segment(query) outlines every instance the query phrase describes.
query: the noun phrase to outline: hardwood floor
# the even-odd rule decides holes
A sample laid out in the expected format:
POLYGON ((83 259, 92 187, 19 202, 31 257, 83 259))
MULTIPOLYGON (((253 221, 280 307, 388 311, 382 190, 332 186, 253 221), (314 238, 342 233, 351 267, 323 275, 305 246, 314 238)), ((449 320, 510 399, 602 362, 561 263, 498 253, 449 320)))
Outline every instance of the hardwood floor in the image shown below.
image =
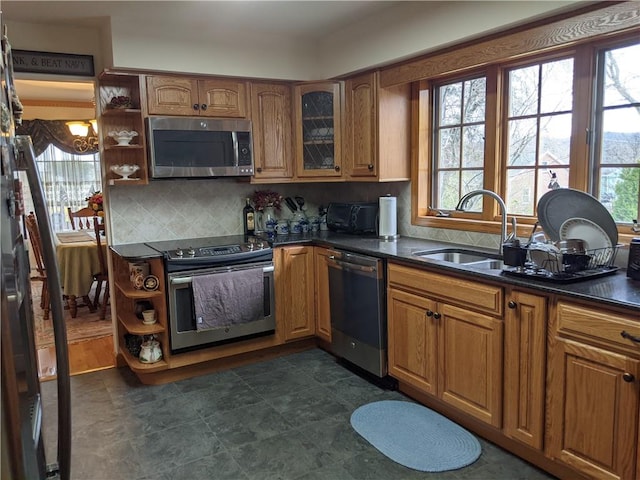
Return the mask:
MULTIPOLYGON (((68 345, 69 353, 69 367, 71 376, 115 367, 114 345, 112 336, 108 336, 89 340, 68 345)), ((41 381, 46 381, 55 379, 57 374, 57 367, 55 349, 53 346, 45 349, 39 349, 37 353, 39 369, 39 377, 41 381)))

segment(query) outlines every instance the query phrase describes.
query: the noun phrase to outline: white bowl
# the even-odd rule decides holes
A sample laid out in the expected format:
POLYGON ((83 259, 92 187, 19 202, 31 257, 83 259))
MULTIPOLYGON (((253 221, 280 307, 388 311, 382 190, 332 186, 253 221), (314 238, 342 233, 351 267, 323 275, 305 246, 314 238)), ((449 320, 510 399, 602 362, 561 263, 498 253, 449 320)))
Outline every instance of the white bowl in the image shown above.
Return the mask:
POLYGON ((138 171, 141 168, 137 165, 122 164, 124 165, 114 165, 110 167, 110 170, 120 176, 124 179, 128 179, 128 177, 138 171))
POLYGON ((124 131, 112 131, 107 134, 115 140, 119 146, 125 146, 129 145, 132 139, 139 134, 135 131, 128 131, 122 130, 124 131))

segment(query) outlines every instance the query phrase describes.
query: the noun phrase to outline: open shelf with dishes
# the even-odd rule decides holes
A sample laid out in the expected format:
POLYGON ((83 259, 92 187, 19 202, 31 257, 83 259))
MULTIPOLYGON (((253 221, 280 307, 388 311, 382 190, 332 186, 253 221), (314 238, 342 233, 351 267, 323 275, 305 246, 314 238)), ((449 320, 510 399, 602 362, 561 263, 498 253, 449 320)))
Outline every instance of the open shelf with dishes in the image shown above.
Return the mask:
POLYGON ((107 184, 112 185, 136 185, 148 183, 148 172, 146 154, 146 143, 142 102, 142 88, 140 75, 125 72, 105 71, 99 77, 97 107, 99 118, 101 156, 103 167, 103 174, 107 184), (112 170, 113 166, 125 166, 135 170, 128 175, 122 176, 112 170))
POLYGON ((133 372, 149 373, 170 368, 167 359, 169 354, 167 328, 167 316, 165 296, 165 285, 162 260, 158 258, 130 262, 117 255, 113 255, 115 294, 114 299, 116 303, 117 314, 118 352, 133 372), (150 362, 141 354, 142 350, 155 341, 159 342, 158 346, 162 353, 160 359, 150 362), (145 323, 143 310, 154 310, 150 318, 155 319, 155 323, 145 323), (144 289, 150 284, 147 279, 153 280, 152 285, 153 289, 144 289))

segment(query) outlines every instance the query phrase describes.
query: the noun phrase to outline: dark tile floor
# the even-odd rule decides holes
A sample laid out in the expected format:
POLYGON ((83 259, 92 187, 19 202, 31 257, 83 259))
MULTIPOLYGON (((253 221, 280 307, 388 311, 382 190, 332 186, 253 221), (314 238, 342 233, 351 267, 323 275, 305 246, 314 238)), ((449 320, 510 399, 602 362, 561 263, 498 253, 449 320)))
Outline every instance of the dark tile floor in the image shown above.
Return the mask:
MULTIPOLYGON (((73 415, 72 476, 73 480, 128 479, 196 480, 201 479, 266 480, 270 479, 331 480, 378 479, 480 479, 484 480, 545 479, 553 478, 516 457, 481 439, 482 455, 474 464, 460 470, 429 474, 408 469, 386 458, 352 430, 349 421, 350 415, 359 405, 382 399, 406 399, 400 392, 381 389, 343 367, 329 353, 316 349, 222 372, 159 386, 142 386, 128 369, 113 369, 72 377, 72 409, 73 415)), ((56 457, 56 382, 46 382, 42 384, 45 417, 44 432, 48 462, 56 457)))

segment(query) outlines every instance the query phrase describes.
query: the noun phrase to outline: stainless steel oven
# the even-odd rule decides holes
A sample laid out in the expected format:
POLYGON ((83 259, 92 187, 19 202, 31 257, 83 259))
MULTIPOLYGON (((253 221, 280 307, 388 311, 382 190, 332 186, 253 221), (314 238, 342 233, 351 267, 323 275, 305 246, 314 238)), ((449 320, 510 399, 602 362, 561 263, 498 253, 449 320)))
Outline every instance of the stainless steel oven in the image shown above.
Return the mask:
MULTIPOLYGON (((150 243, 148 245, 163 252, 165 257, 165 268, 167 273, 168 317, 170 332, 170 345, 172 353, 177 353, 275 333, 275 305, 273 253, 268 244, 258 241, 249 243, 242 237, 233 236, 150 243), (262 271, 262 290, 259 294, 261 298, 262 312, 259 318, 212 328, 201 329, 197 327, 193 286, 194 280, 234 272, 247 271, 257 269, 262 271)), ((230 294, 236 298, 225 297, 230 305, 239 299, 245 299, 246 292, 231 289, 230 294)))

